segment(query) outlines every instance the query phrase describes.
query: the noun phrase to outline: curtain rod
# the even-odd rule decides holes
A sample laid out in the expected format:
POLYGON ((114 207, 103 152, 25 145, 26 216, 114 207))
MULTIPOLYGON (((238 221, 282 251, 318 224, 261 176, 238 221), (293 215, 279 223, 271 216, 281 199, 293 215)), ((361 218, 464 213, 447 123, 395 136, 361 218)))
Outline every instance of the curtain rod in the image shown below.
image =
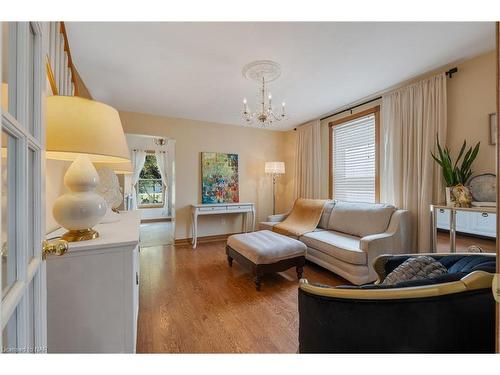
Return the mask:
POLYGON ((156 152, 165 153, 167 152, 163 150, 156 150, 158 151, 152 150, 147 150, 133 149, 134 152, 141 151, 143 151, 150 154, 155 154, 156 152))
MULTIPOLYGON (((338 111, 332 114, 330 114, 324 117, 320 118, 320 121, 327 119, 327 118, 335 116, 340 114, 344 112, 351 111, 356 108, 360 107, 380 99, 383 97, 379 96, 377 97, 369 100, 359 104, 353 106, 343 110, 338 111)), ((445 75, 451 79, 452 77, 453 79, 453 74, 457 73, 459 68, 455 67, 454 67, 445 72, 445 75)), ((296 128, 293 129, 296 130, 296 128)))
POLYGON ((354 109, 359 107, 381 99, 382 97, 383 96, 379 96, 374 98, 359 104, 353 106, 343 110, 341 110, 332 114, 327 115, 327 116, 320 119, 320 121, 321 121, 330 117, 331 117, 335 116, 344 112, 351 111, 354 109))

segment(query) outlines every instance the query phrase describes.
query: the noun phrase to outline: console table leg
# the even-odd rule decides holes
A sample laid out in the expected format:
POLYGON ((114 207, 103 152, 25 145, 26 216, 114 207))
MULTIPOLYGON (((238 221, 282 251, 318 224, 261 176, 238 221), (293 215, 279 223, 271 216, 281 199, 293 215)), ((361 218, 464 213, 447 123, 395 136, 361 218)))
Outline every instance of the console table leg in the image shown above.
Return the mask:
POLYGON ((256 288, 256 290, 259 291, 261 290, 261 276, 256 276, 254 277, 254 281, 256 288))
POLYGON ((453 208, 450 211, 450 229, 449 233, 450 237, 450 253, 455 253, 456 251, 456 212, 453 208))
POLYGON ((297 266, 296 269, 297 277, 299 281, 302 277, 303 273, 303 267, 301 266, 297 266))
POLYGON ((196 249, 197 243, 197 217, 199 217, 195 214, 194 213, 193 220, 193 249, 196 249))
POLYGON ((244 233, 248 232, 247 221, 247 215, 248 215, 247 213, 243 213, 242 220, 242 232, 244 233))

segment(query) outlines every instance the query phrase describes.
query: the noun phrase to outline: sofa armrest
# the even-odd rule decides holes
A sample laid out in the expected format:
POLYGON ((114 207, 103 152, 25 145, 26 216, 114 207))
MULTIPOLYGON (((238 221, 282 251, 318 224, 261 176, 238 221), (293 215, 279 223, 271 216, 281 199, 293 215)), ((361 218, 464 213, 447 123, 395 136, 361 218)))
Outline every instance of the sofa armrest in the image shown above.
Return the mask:
POLYGON ((383 247, 388 248, 392 247, 393 238, 395 233, 384 232, 384 233, 375 234, 366 236, 360 239, 360 249, 366 252, 369 252, 377 249, 383 247))
POLYGON ((400 254, 408 252, 412 249, 409 248, 411 241, 411 229, 409 212, 405 210, 398 210, 393 213, 387 229, 384 233, 375 234, 363 237, 360 241, 360 249, 367 253, 367 262, 374 277, 377 276, 381 276, 379 271, 375 276, 375 271, 372 266, 375 259, 379 256, 385 254, 400 254))
POLYGON ((269 215, 267 219, 268 222, 280 222, 285 220, 289 213, 283 213, 285 214, 281 214, 269 215))
POLYGON ((393 254, 395 251, 394 237, 394 233, 383 232, 385 233, 376 234, 363 237, 360 241, 360 249, 366 253, 367 253, 367 264, 373 266, 369 268, 371 272, 375 272, 377 277, 377 282, 381 282, 384 278, 385 271, 375 266, 375 260, 379 258, 384 254, 393 254))

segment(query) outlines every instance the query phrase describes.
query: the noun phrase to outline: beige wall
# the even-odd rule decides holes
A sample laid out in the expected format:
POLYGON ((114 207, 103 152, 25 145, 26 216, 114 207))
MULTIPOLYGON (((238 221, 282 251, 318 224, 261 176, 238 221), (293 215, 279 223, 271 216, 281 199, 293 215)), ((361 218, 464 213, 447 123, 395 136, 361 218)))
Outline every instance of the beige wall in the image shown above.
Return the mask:
MULTIPOLYGON (((204 151, 235 153, 239 155, 240 202, 256 202, 257 222, 264 220, 272 212, 272 185, 270 177, 264 174, 264 161, 283 160, 291 152, 288 146, 286 133, 259 129, 180 119, 128 112, 120 112, 124 132, 129 133, 161 136, 174 139, 176 143, 175 163, 176 177, 176 239, 190 238, 190 205, 201 202, 200 153, 204 151)), ((215 235, 240 231, 241 223, 239 216, 218 216, 200 218, 199 236, 215 235)), ((279 212, 290 203, 285 201, 290 193, 286 186, 288 181, 286 177, 280 180, 278 187, 277 208, 279 212)), ((292 170, 286 164, 287 173, 292 170)))
POLYGON ((447 91, 448 103, 448 121, 447 144, 456 156, 464 140, 470 145, 481 142, 480 150, 477 158, 473 165, 473 174, 488 173, 495 173, 495 146, 489 144, 489 114, 495 112, 496 68, 495 51, 491 52, 457 64, 458 72, 452 79, 448 79, 447 91))

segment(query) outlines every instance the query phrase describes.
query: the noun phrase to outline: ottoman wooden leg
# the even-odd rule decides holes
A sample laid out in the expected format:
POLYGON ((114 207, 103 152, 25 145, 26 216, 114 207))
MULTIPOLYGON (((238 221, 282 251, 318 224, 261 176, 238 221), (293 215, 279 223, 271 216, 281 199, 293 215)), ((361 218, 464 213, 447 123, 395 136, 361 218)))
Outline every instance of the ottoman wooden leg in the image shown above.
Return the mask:
POLYGON ((300 280, 302 278, 303 272, 303 266, 297 266, 296 268, 297 278, 300 280))
POLYGON ((256 288, 256 290, 259 291, 261 290, 261 276, 256 276, 254 277, 254 281, 256 288))
POLYGON ((227 255, 227 259, 229 267, 232 267, 233 259, 231 256, 227 255))

